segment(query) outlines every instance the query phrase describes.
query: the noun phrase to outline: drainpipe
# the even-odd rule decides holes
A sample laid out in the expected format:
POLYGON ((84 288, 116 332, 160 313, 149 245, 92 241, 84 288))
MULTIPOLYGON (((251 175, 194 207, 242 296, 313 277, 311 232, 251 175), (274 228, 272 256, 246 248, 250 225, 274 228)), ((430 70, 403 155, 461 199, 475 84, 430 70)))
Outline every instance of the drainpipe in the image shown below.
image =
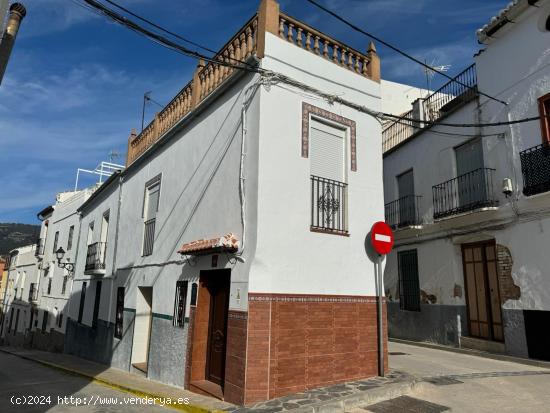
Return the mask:
POLYGON ((1 84, 10 56, 21 22, 26 14, 26 8, 20 3, 13 3, 10 7, 8 20, 5 31, 4 31, 0 45, 0 84, 1 84))

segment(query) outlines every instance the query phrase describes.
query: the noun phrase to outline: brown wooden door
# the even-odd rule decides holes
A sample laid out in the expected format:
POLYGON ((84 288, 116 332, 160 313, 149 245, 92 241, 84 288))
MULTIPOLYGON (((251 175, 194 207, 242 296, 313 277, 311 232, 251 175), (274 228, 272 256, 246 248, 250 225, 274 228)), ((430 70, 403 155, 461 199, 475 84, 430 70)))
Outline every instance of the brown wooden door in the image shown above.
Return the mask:
POLYGON ((230 285, 228 277, 224 277, 224 274, 218 274, 210 278, 207 287, 210 293, 210 310, 208 336, 206 372, 206 379, 223 386, 225 370, 225 365, 227 329, 227 317, 229 301, 229 289, 230 285))
POLYGON ((462 248, 468 319, 470 336, 497 341, 503 341, 503 335, 501 307, 498 278, 496 263, 496 254, 494 241, 463 245, 462 248))

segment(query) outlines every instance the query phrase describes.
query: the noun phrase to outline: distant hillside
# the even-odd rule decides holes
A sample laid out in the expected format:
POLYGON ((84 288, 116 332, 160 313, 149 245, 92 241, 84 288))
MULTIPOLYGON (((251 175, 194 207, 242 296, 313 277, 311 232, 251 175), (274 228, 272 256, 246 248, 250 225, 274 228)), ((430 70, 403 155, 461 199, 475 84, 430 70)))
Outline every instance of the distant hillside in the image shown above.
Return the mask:
POLYGON ((8 254, 10 250, 22 246, 35 243, 39 235, 40 227, 39 225, 35 225, 12 223, 0 223, 0 255, 8 254))

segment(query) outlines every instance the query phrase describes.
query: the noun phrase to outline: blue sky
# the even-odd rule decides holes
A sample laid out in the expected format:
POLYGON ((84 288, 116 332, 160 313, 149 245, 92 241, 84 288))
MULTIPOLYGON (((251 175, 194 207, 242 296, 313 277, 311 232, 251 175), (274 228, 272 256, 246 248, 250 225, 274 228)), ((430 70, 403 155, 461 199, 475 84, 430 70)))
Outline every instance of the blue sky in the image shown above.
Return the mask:
MULTIPOLYGON (((21 0, 27 8, 27 16, 22 25, 8 69, 0 89, 0 167, 1 173, 0 222, 37 223, 36 213, 55 199, 55 193, 73 188, 77 168, 92 169, 113 150, 124 153, 131 128, 140 129, 142 96, 145 91, 152 91, 152 98, 166 104, 189 80, 196 64, 194 60, 164 48, 77 5, 80 0, 21 0)), ((507 0, 322 0, 324 4, 371 32, 422 59, 439 64, 452 64, 451 73, 457 73, 472 62, 473 53, 479 49, 475 39, 475 31, 506 5, 507 0)), ((219 48, 257 9, 260 0, 225 1, 221 0, 117 0, 120 4, 184 36, 213 49, 219 48)), ((280 0, 283 11, 360 50, 365 50, 369 41, 316 9, 304 0, 280 0)), ((382 63, 382 76, 386 79, 425 87, 425 77, 420 67, 379 46, 382 63)), ((153 105, 148 107, 146 120, 150 120, 157 108, 153 105)), ((435 86, 445 81, 435 78, 435 86)))

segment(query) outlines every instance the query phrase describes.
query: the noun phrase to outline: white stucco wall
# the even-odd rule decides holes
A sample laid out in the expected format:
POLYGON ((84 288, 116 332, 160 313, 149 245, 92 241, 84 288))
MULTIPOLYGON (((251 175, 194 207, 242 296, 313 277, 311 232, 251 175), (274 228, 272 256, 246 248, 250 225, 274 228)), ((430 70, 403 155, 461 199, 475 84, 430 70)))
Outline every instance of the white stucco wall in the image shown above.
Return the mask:
MULTIPOLYGON (((251 270, 250 291, 268 293, 336 294, 349 295, 375 295, 373 265, 365 255, 364 240, 374 221, 383 220, 381 139, 380 124, 373 118, 340 105, 330 105, 315 96, 288 89, 285 84, 261 90, 258 204, 258 242, 256 256, 251 270), (349 161, 349 137, 346 144, 349 237, 310 232, 311 200, 310 159, 301 157, 301 136, 302 102, 306 102, 355 121, 357 125, 357 172, 351 171, 349 161)), ((279 72, 324 91, 342 96, 351 101, 360 103, 376 110, 380 109, 380 85, 297 47, 275 36, 266 34, 266 54, 261 67, 279 72)))
POLYGON ((428 94, 427 89, 419 88, 412 86, 395 82, 382 79, 381 82, 381 112, 399 115, 409 111, 412 109, 412 103, 418 99, 425 98, 428 94))

